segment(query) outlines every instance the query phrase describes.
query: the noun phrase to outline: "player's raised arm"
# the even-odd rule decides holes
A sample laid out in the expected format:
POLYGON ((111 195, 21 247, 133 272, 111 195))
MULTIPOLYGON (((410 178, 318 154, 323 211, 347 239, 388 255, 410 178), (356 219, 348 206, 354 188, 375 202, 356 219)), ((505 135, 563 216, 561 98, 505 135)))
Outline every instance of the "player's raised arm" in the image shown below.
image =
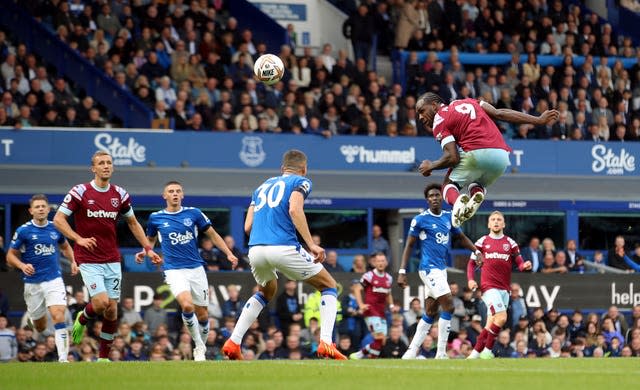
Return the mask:
POLYGON ((405 288, 407 286, 406 265, 407 265, 417 239, 415 236, 409 235, 408 234, 405 244, 402 255, 400 267, 398 273, 397 283, 401 288, 405 288))
POLYGON ((538 126, 545 125, 555 121, 559 118, 559 112, 556 110, 547 110, 539 116, 534 116, 507 108, 497 109, 489 103, 485 101, 480 101, 480 106, 493 120, 510 122, 516 124, 530 124, 538 126))

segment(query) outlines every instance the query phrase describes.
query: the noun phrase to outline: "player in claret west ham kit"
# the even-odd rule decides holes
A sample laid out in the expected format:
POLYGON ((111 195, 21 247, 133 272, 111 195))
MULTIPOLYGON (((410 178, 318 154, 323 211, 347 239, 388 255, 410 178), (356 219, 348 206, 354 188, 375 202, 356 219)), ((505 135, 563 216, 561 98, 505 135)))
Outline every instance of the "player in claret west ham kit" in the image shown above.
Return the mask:
MULTIPOLYGON (((519 271, 531 270, 531 262, 522 259, 518 245, 514 240, 504 234, 505 222, 503 214, 498 211, 493 211, 488 219, 489 234, 482 237, 474 244, 481 252, 484 258, 481 268, 481 280, 480 287, 483 294, 482 298, 487 308, 487 324, 478 337, 473 351, 467 359, 473 359, 477 358, 490 359, 494 357, 492 350, 497 336, 507 320, 507 309, 509 301, 513 261, 517 264, 519 271)), ((468 287, 473 290, 477 289, 478 285, 474 278, 477 263, 476 255, 472 254, 467 269, 468 287)))
POLYGON ((392 311, 395 309, 391 292, 393 279, 391 275, 386 272, 388 262, 384 253, 380 252, 375 254, 373 261, 374 269, 367 272, 360 278, 360 283, 354 292, 359 307, 363 312, 367 326, 374 338, 374 341, 368 344, 359 351, 352 353, 349 357, 352 359, 361 359, 366 357, 375 358, 379 357, 381 351, 385 343, 387 334, 386 308, 389 307, 392 311), (362 297, 362 290, 364 290, 364 300, 362 297))
POLYGON ((95 176, 91 182, 74 186, 65 197, 54 218, 55 227, 70 240, 74 242, 74 253, 83 281, 92 299, 84 310, 78 313, 72 331, 72 340, 78 345, 82 340, 88 320, 100 316, 104 318, 100 338, 99 361, 108 361, 108 356, 117 326, 117 304, 120 298, 122 276, 120 258, 116 234, 116 225, 119 217, 123 216, 130 230, 152 261, 159 263, 161 259, 152 249, 141 226, 134 215, 130 197, 126 190, 109 182, 113 173, 113 161, 110 153, 99 151, 92 156, 91 169, 95 176), (74 219, 75 230, 70 226, 68 219, 72 215, 74 219))
POLYGON ((419 167, 420 174, 428 177, 433 170, 449 168, 443 184, 443 197, 452 207, 452 226, 458 227, 473 216, 485 198, 486 188, 494 182, 502 175, 509 164, 509 154, 510 150, 493 120, 504 121, 518 124, 527 123, 540 126, 550 123, 558 119, 560 113, 555 110, 547 110, 538 117, 508 109, 497 109, 487 102, 468 99, 455 100, 448 105, 436 94, 429 92, 421 96, 416 103, 416 113, 426 129, 431 131, 443 150, 442 156, 436 161, 423 160, 419 167), (468 194, 459 191, 468 185, 468 194))

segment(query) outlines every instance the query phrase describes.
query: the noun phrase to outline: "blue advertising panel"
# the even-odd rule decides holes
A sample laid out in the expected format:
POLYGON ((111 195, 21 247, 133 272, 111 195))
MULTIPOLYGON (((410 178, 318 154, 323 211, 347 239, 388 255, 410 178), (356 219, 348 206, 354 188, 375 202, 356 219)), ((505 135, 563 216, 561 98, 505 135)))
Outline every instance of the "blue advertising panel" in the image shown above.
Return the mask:
MULTIPOLYGON (((233 169, 244 168, 279 170, 282 153, 292 148, 300 149, 308 155, 310 167, 314 170, 358 170, 404 172, 414 170, 422 159, 436 160, 443 152, 432 137, 406 138, 339 136, 329 139, 308 135, 179 132, 94 130, 0 130, 0 164, 88 165, 91 155, 97 150, 105 150, 112 154, 115 164, 122 166, 192 167, 233 169)), ((552 141, 511 141, 511 165, 505 174, 516 173, 557 175, 606 176, 638 176, 635 160, 640 154, 640 143, 607 143, 552 141)))

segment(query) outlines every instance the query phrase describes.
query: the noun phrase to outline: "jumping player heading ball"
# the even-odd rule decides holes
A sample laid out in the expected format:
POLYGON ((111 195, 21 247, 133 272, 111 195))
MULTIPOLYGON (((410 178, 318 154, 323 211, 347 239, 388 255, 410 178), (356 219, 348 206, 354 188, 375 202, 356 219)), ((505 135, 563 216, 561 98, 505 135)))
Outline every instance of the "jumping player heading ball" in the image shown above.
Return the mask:
POLYGON ((452 213, 452 226, 458 227, 473 216, 480 206, 486 194, 486 188, 498 179, 504 172, 509 163, 509 154, 510 150, 493 120, 505 121, 517 124, 527 123, 539 126, 546 125, 558 119, 559 111, 549 109, 537 117, 509 109, 497 109, 485 101, 479 102, 473 99, 456 100, 445 106, 443 99, 435 93, 428 92, 422 95, 416 103, 416 111, 425 128, 432 131, 436 141, 440 143, 443 153, 437 161, 423 160, 418 169, 422 175, 429 176, 433 170, 449 168, 443 184, 443 195, 447 203, 453 206, 452 213), (468 185, 468 194, 459 191, 468 185))

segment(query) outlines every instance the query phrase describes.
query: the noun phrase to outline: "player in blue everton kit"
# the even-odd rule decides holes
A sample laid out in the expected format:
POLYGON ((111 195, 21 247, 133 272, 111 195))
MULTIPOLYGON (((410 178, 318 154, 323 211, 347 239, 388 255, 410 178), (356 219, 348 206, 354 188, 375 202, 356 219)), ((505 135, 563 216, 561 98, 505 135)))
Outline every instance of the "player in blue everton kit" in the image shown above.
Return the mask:
MULTIPOLYGON (((166 201, 166 208, 151 214, 147 226, 147 238, 153 247, 158 237, 163 255, 163 267, 165 279, 182 310, 182 318, 190 333, 195 344, 194 353, 194 361, 205 361, 205 345, 209 330, 208 307, 208 298, 209 286, 205 271, 205 263, 198 251, 198 233, 204 233, 225 254, 235 267, 238 260, 227 246, 222 238, 213 227, 209 218, 196 208, 181 206, 184 195, 182 186, 179 182, 171 181, 166 184, 163 193, 163 197, 166 201)), ((136 254, 136 261, 141 262, 144 258, 144 251, 136 254)))
POLYGON ((58 232, 51 221, 47 219, 50 209, 46 195, 39 194, 33 196, 30 200, 29 212, 33 219, 19 227, 14 234, 7 257, 8 264, 22 271, 25 284, 24 295, 28 313, 37 331, 41 332, 45 330, 47 323, 46 313, 47 307, 54 323, 55 333, 55 341, 59 362, 68 362, 68 334, 64 319, 64 315, 67 304, 66 297, 66 290, 61 275, 58 253, 58 248, 71 263, 71 274, 75 276, 78 272, 78 267, 74 259, 73 250, 63 235, 58 232))
POLYGON ((405 267, 413 251, 414 244, 419 241, 420 247, 419 275, 425 286, 425 313, 419 322, 415 334, 407 351, 402 358, 407 359, 415 359, 440 307, 442 309, 438 323, 438 338, 436 359, 448 359, 446 349, 450 328, 450 322, 453 311, 453 300, 447 279, 446 269, 451 245, 451 236, 459 239, 463 247, 475 253, 479 264, 482 260, 482 255, 471 240, 463 234, 459 228, 452 226, 451 217, 451 212, 442 210, 442 203, 443 199, 440 184, 433 183, 426 186, 423 194, 429 205, 429 209, 414 217, 411 224, 403 253, 397 281, 399 286, 403 288, 407 287, 407 280, 405 267))
POLYGON ((313 183, 306 177, 307 171, 307 157, 302 151, 290 150, 284 154, 281 169, 282 175, 270 178, 257 188, 253 194, 245 222, 245 230, 250 236, 249 247, 249 257, 252 273, 259 286, 259 291, 248 300, 229 339, 225 342, 222 351, 229 359, 239 360, 243 359, 240 345, 245 333, 277 291, 277 270, 292 280, 304 280, 321 292, 319 356, 339 360, 347 360, 345 356, 338 351, 332 341, 333 328, 335 323, 337 303, 336 281, 321 264, 325 259, 325 250, 314 242, 309 229, 304 211, 304 201, 311 192, 313 183), (296 231, 300 234, 309 251, 303 249, 296 236, 296 231))

